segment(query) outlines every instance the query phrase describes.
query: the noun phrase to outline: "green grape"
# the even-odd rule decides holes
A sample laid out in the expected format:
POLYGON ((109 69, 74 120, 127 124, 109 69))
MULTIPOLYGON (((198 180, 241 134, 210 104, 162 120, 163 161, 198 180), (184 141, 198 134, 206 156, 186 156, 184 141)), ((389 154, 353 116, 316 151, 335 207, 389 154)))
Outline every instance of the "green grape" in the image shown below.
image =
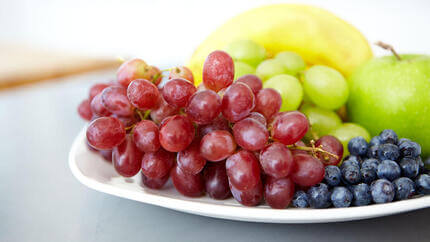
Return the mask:
POLYGON ((344 157, 349 154, 347 147, 348 145, 349 140, 353 138, 358 136, 362 136, 366 141, 370 141, 370 135, 366 129, 359 125, 354 123, 344 123, 343 125, 329 132, 330 135, 332 135, 336 137, 340 140, 343 145, 344 149, 344 157))
POLYGON ((297 54, 293 52, 287 51, 286 51, 278 53, 275 57, 275 59, 277 59, 281 61, 286 68, 288 74, 292 75, 296 75, 301 71, 305 70, 306 66, 306 65, 303 59, 297 54))
POLYGON ((332 130, 342 125, 342 121, 337 114, 333 111, 325 109, 318 107, 314 107, 308 104, 304 104, 299 110, 306 115, 311 125, 311 129, 308 135, 307 133, 307 138, 313 138, 310 132, 314 132, 318 136, 320 137, 327 134, 332 130))
POLYGON ((305 71, 303 78, 303 87, 306 93, 313 103, 321 107, 332 110, 337 109, 344 105, 348 98, 349 92, 347 83, 344 77, 336 70, 327 66, 315 65, 305 71))
POLYGON ((244 75, 249 74, 255 74, 255 68, 245 63, 238 61, 236 61, 234 62, 235 76, 234 78, 235 80, 244 75))
POLYGON ((261 46, 254 42, 250 40, 240 40, 230 43, 225 49, 225 51, 236 61, 240 61, 255 67, 256 66, 262 61, 266 58, 266 50, 261 46))
POLYGON ((300 105, 302 101, 303 95, 303 89, 301 85, 299 80, 295 77, 290 75, 285 74, 281 74, 273 77, 266 81, 263 85, 264 88, 272 88, 278 91, 282 98, 282 105, 279 111, 287 111, 296 110, 300 105))
POLYGON ((263 82, 268 79, 274 76, 282 74, 286 74, 286 69, 282 62, 276 59, 267 59, 259 64, 256 70, 256 75, 260 77, 261 78, 263 82))

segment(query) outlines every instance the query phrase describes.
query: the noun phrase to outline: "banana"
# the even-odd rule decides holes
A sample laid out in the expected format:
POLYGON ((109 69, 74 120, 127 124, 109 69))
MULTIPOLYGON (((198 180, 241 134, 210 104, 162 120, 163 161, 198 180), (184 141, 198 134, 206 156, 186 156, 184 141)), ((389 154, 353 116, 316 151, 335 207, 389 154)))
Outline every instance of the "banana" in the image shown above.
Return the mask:
POLYGON ((196 86, 202 81, 202 69, 204 61, 208 54, 217 49, 222 49, 232 41, 245 39, 253 41, 265 47, 269 56, 285 50, 293 51, 302 56, 308 65, 321 64, 330 66, 338 70, 347 76, 358 66, 372 57, 372 52, 367 40, 356 28, 329 12, 320 8, 306 5, 288 4, 277 4, 265 6, 247 11, 232 18, 210 35, 194 52, 187 65, 193 71, 196 86))

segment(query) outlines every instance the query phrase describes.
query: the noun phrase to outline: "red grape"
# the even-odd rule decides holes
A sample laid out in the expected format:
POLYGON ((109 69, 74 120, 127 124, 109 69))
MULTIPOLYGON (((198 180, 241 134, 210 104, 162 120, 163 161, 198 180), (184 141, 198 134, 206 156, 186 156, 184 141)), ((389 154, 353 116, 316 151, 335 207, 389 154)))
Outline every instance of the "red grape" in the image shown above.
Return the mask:
POLYGON ((238 82, 240 83, 235 83, 228 88, 225 93, 222 99, 222 113, 225 118, 231 122, 236 122, 248 116, 254 107, 254 95, 249 87, 245 84, 238 82))
POLYGON ((232 59, 227 53, 223 51, 218 50, 214 51, 208 55, 204 63, 203 70, 203 82, 206 88, 213 90, 217 92, 221 89, 227 87, 232 84, 234 77, 234 64, 232 59))
POLYGON ((293 144, 302 139, 308 130, 309 128, 309 123, 305 115, 300 112, 296 111, 292 111, 290 112, 286 112, 280 113, 275 117, 272 125, 271 134, 273 139, 278 141, 286 145, 293 144))
POLYGON ((290 150, 284 145, 280 143, 276 142, 267 146, 261 150, 260 155, 260 163, 265 173, 275 178, 287 177, 294 168, 294 163, 293 156, 290 150))
POLYGON ((241 150, 234 154, 229 157, 226 161, 226 168, 229 181, 234 187, 240 190, 247 190, 252 188, 256 186, 260 181, 260 167, 258 162, 256 158, 252 152, 245 150, 241 150))
POLYGON ((324 166, 318 159, 310 155, 304 154, 298 154, 294 156, 295 168, 291 176, 290 176, 295 183, 301 186, 307 187, 308 186, 312 186, 319 183, 323 180, 325 171, 324 166))
POLYGON ((150 115, 151 119, 156 123, 158 124, 164 119, 167 117, 177 114, 179 110, 178 109, 178 108, 171 105, 166 102, 162 96, 160 96, 160 102, 158 108, 156 109, 151 110, 150 115))
POLYGON ((160 125, 159 138, 160 143, 163 148, 169 151, 174 152, 178 152, 188 147, 191 143, 194 138, 195 134, 195 129, 192 123, 188 117, 180 115, 176 115, 171 117, 160 125))
POLYGON ((137 123, 138 119, 134 114, 131 116, 126 117, 122 116, 118 116, 118 115, 113 114, 109 117, 113 117, 118 119, 123 123, 124 127, 128 127, 133 125, 133 124, 137 123))
POLYGON ((268 203, 270 207, 278 209, 282 209, 287 207, 291 201, 295 191, 295 186, 291 179, 286 177, 284 178, 274 178, 269 176, 266 180, 264 194, 266 202, 268 203))
MULTIPOLYGON (((297 154, 308 154, 308 152, 304 150, 296 149, 292 149, 290 150, 293 155, 293 156, 297 154)), ((306 147, 306 144, 302 141, 301 140, 297 142, 293 145, 295 146, 306 147)))
POLYGON ((265 117, 261 114, 257 112, 251 112, 249 116, 246 118, 251 118, 259 122, 265 126, 265 127, 267 126, 267 122, 265 117))
POLYGON ((99 152, 102 157, 107 161, 112 162, 112 150, 100 150, 99 152))
POLYGON ((186 173, 193 174, 193 175, 201 172, 204 167, 206 163, 206 161, 200 153, 200 141, 199 139, 195 139, 186 149, 177 153, 177 165, 180 167, 182 171, 186 173))
POLYGON ((104 106, 109 111, 119 116, 132 116, 133 114, 132 106, 129 100, 128 101, 127 93, 126 89, 120 86, 112 86, 104 89, 101 94, 101 99, 104 106))
POLYGON ((175 160, 175 154, 167 151, 163 149, 159 149, 158 151, 151 153, 145 153, 143 157, 141 165, 142 171, 147 178, 161 178, 167 175, 174 164, 175 160))
POLYGON ((90 121, 92 117, 93 114, 92 114, 90 102, 88 99, 85 99, 79 104, 78 109, 78 113, 80 116, 82 118, 88 121, 90 121))
POLYGON ((267 144, 269 136, 269 132, 267 131, 266 127, 256 120, 251 118, 245 118, 238 122, 233 126, 233 132, 235 140, 238 145, 244 149, 252 151, 256 151, 261 149, 267 144))
POLYGON ((158 178, 150 178, 146 176, 145 176, 143 172, 141 172, 141 176, 142 184, 147 187, 153 189, 161 189, 169 179, 169 174, 165 175, 164 177, 158 178))
POLYGON ((160 147, 159 136, 159 130, 156 124, 153 122, 149 120, 143 120, 138 123, 135 126, 133 130, 133 138, 135 142, 137 147, 143 152, 147 153, 148 152, 153 152, 157 151, 160 147))
POLYGON ((173 79, 171 80, 165 84, 162 90, 163 97, 167 103, 168 103, 173 106, 180 107, 185 107, 187 104, 190 98, 196 91, 196 87, 191 83, 183 79, 173 79))
POLYGON ((194 79, 193 74, 189 68, 185 66, 181 66, 179 67, 175 67, 171 69, 169 75, 169 79, 183 78, 184 79, 194 84, 194 79))
POLYGON ((282 104, 282 100, 281 96, 277 90, 270 88, 265 88, 261 90, 256 94, 256 98, 255 111, 260 113, 264 115, 267 120, 271 120, 271 119, 280 109, 282 104))
POLYGON ((146 80, 142 79, 133 80, 129 85, 127 89, 127 95, 131 103, 136 107, 140 109, 152 109, 157 108, 160 99, 160 95, 158 90, 156 86, 150 82, 146 80))
POLYGON ((198 197, 203 195, 205 187, 202 174, 200 173, 194 175, 183 172, 178 166, 175 166, 172 170, 170 174, 171 177, 176 190, 185 196, 192 197, 198 197))
POLYGON ((236 82, 240 82, 244 83, 249 86, 254 94, 255 96, 261 90, 263 86, 262 81, 260 78, 255 75, 251 74, 246 74, 248 75, 244 75, 237 79, 236 82))
POLYGON ((97 116, 100 117, 104 117, 112 115, 110 114, 112 113, 108 111, 104 105, 102 101, 102 93, 99 93, 93 98, 90 105, 92 113, 97 116))
POLYGON ((118 119, 111 117, 102 117, 94 120, 90 123, 87 129, 86 134, 87 139, 89 144, 93 147, 99 150, 110 150, 121 143, 122 143, 125 138, 126 134, 125 129, 122 123, 118 119))
POLYGON ((228 179, 225 166, 225 161, 214 163, 208 163, 204 170, 203 174, 204 178, 206 191, 211 198, 221 200, 225 199, 231 196, 228 179))
POLYGON ((204 136, 201 141, 200 146, 200 151, 202 156, 206 159, 210 161, 220 161, 225 159, 232 154, 233 154, 236 149, 236 144, 230 132, 223 130, 216 130, 204 136))
POLYGON ((145 79, 144 75, 148 66, 146 62, 140 59, 133 59, 123 63, 119 68, 117 72, 117 80, 123 87, 127 88, 130 83, 134 80, 139 79, 145 79))
POLYGON ((235 199, 236 200, 243 205, 248 206, 256 206, 261 203, 261 202, 263 198, 263 186, 261 180, 257 185, 250 189, 246 190, 240 190, 236 188, 230 183, 229 186, 232 194, 235 199))
POLYGON ((325 153, 317 152, 317 157, 326 165, 337 165, 341 160, 343 156, 343 146, 341 142, 336 138, 334 136, 326 135, 327 136, 322 136, 315 144, 316 147, 319 147, 328 152, 337 156, 337 160, 335 157, 325 153))
POLYGON ((227 120, 225 119, 220 115, 219 116, 215 118, 212 122, 212 123, 205 125, 200 125, 198 128, 198 134, 200 138, 204 137, 207 134, 213 131, 218 130, 224 130, 229 131, 231 130, 229 124, 227 120))
POLYGON ((214 91, 210 90, 206 90, 204 91, 197 92, 192 95, 186 108, 186 112, 188 116, 195 122, 199 124, 208 124, 218 116, 220 112, 221 108, 221 99, 214 91))
POLYGON ((155 85, 158 86, 162 79, 162 73, 157 67, 153 66, 147 66, 145 69, 145 71, 141 79, 143 79, 147 80, 151 82, 155 85))
POLYGON ((126 139, 119 145, 113 149, 112 156, 112 162, 116 171, 123 177, 131 177, 135 175, 139 172, 142 162, 143 153, 137 148, 131 136, 127 135, 126 139))
POLYGON ((100 93, 106 88, 110 86, 109 85, 104 83, 99 83, 94 85, 90 88, 89 93, 89 101, 91 102, 94 97, 100 93))

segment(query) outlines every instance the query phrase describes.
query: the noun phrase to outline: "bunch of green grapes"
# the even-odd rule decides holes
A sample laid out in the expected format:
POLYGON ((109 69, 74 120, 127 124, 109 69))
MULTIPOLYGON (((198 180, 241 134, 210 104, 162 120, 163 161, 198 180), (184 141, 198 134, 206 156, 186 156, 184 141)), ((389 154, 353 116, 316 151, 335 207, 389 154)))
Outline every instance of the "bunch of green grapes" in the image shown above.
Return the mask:
POLYGON ((247 74, 256 74, 263 82, 263 87, 276 89, 281 94, 282 100, 281 112, 286 111, 299 110, 307 116, 311 124, 311 128, 305 138, 309 140, 317 138, 324 135, 332 135, 338 138, 344 146, 347 155, 346 145, 350 139, 357 136, 363 136, 368 142, 370 138, 368 131, 359 125, 352 123, 343 123, 339 115, 345 108, 344 104, 348 101, 349 91, 347 82, 342 74, 337 70, 327 66, 321 65, 307 65, 301 56, 296 53, 289 51, 284 51, 276 54, 273 58, 269 58, 264 47, 250 40, 240 40, 229 44, 225 49, 232 57, 235 63, 235 79, 247 74))

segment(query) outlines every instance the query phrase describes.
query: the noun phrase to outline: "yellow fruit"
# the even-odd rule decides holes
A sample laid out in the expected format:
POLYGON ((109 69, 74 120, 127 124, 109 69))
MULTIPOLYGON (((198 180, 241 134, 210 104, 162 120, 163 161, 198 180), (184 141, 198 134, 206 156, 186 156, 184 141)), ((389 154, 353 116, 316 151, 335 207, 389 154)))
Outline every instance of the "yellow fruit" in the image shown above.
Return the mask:
POLYGON ((276 4, 265 6, 247 11, 229 20, 214 32, 198 47, 189 61, 188 66, 193 72, 196 85, 202 81, 202 69, 204 61, 208 54, 215 50, 224 48, 233 41, 240 40, 251 40, 263 46, 270 57, 279 52, 288 50, 298 54, 310 65, 317 64, 328 65, 338 70, 347 76, 358 66, 372 57, 372 51, 366 39, 356 28, 329 12, 313 6, 290 4, 276 4))

